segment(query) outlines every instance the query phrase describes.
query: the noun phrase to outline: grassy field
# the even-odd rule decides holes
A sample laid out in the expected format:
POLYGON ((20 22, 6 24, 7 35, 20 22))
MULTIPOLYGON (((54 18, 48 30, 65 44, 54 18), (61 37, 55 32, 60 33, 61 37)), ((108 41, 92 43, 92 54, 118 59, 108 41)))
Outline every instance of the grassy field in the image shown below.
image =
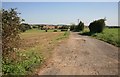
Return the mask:
POLYGON ((66 32, 59 32, 61 31, 57 32, 53 32, 53 30, 48 30, 48 32, 45 32, 45 30, 40 30, 32 29, 34 30, 29 30, 26 32, 21 34, 20 36, 22 40, 21 39, 21 44, 20 49, 23 50, 33 50, 38 52, 39 54, 39 52, 43 54, 43 55, 47 57, 47 56, 49 52, 50 51, 55 47, 58 42, 61 42, 61 40, 67 37, 68 37, 69 34, 66 32), (47 51, 47 55, 46 53, 47 51))
POLYGON ((20 42, 22 43, 21 46, 21 51, 28 51, 26 52, 32 51, 36 52, 38 55, 39 56, 43 56, 44 61, 43 62, 49 58, 50 56, 51 58, 52 51, 58 44, 59 43, 63 41, 63 39, 67 38, 69 34, 68 32, 60 32, 60 30, 57 31, 59 32, 53 32, 53 30, 48 30, 48 32, 45 32, 45 30, 29 30, 26 32, 21 34, 22 41, 20 42))
MULTIPOLYGON (((97 33, 90 36, 92 36, 96 38, 104 41, 114 45, 120 47, 120 41, 118 35, 118 28, 105 28, 103 32, 101 33, 97 33)), ((88 27, 87 29, 85 29, 83 33, 86 34, 84 33, 88 34, 90 33, 88 33, 89 31, 88 27)), ((119 30, 120 30, 120 29, 119 28, 119 30)))
POLYGON ((17 55, 16 59, 14 61, 9 59, 8 60, 10 61, 6 61, 9 63, 3 63, 3 70, 4 74, 21 75, 31 74, 34 73, 35 69, 40 67, 44 62, 45 61, 50 57, 51 57, 52 51, 59 43, 63 41, 69 36, 69 32, 61 32, 60 30, 57 32, 53 32, 53 30, 48 30, 48 32, 45 32, 45 30, 32 29, 20 34, 21 41, 20 39, 21 44, 19 50, 16 51, 17 55))

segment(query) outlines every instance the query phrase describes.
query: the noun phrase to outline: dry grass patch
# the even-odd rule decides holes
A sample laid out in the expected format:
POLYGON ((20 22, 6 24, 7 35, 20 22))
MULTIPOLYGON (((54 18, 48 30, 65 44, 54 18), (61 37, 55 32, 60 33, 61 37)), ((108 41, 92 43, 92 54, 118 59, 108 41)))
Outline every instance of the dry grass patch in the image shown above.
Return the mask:
POLYGON ((45 57, 49 57, 47 56, 51 54, 50 50, 51 52, 55 47, 57 45, 58 41, 62 40, 60 39, 56 41, 56 39, 62 36, 64 36, 64 33, 66 32, 47 32, 36 30, 32 30, 24 33, 23 33, 20 35, 22 40, 21 39, 21 44, 20 49, 23 50, 32 50, 38 53, 42 53, 45 57))

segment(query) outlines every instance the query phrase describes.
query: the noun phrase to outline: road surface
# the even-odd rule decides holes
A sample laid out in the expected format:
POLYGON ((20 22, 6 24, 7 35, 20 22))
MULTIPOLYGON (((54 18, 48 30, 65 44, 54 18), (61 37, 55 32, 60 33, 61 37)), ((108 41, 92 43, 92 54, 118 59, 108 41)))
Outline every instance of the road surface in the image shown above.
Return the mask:
POLYGON ((55 48, 53 52, 54 52, 50 60, 38 73, 40 75, 118 75, 118 48, 114 46, 99 40, 93 38, 88 36, 82 36, 80 35, 76 32, 71 32, 68 40, 63 43, 62 43, 55 48))

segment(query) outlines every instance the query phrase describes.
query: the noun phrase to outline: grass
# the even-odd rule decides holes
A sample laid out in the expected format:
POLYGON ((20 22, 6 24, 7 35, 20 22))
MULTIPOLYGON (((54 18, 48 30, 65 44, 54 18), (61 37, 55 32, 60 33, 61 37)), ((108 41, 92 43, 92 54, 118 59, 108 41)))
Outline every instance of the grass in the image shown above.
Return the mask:
POLYGON ((44 60, 45 61, 51 57, 52 51, 56 46, 59 42, 63 40, 69 36, 69 32, 61 32, 60 30, 57 32, 53 32, 53 30, 48 30, 48 32, 45 32, 45 30, 32 29, 20 34, 21 39, 20 43, 21 41, 21 45, 19 49, 19 50, 16 51, 16 55, 17 54, 15 59, 13 60, 14 59, 9 59, 5 62, 3 62, 2 71, 3 69, 3 74, 18 75, 25 75, 33 73, 31 74, 33 74, 35 70, 41 66, 41 65, 44 64, 44 60))
POLYGON ((81 34, 84 35, 88 35, 96 38, 103 41, 107 42, 116 46, 120 47, 120 41, 118 35, 118 30, 120 30, 120 29, 116 28, 105 28, 103 32, 101 33, 90 34, 88 29, 87 29, 81 34))
POLYGON ((68 38, 68 37, 70 33, 71 32, 67 31, 66 32, 56 39, 56 40, 65 39, 63 38, 68 38))
POLYGON ((16 54, 17 58, 15 59, 8 59, 4 62, 3 60, 2 72, 3 70, 4 74, 11 75, 25 75, 33 71, 31 70, 36 66, 40 64, 42 64, 43 60, 42 54, 41 56, 37 54, 37 53, 33 51, 29 51, 28 53, 28 51, 24 51, 24 53, 22 52, 17 52, 17 56, 16 54))

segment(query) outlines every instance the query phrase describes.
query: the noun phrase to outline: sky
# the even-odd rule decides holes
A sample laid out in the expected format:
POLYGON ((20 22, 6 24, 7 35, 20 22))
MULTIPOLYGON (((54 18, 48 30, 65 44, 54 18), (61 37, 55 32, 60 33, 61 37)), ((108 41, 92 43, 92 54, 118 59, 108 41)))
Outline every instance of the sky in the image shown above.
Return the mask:
POLYGON ((0 0, 3 2, 119 2, 119 0, 0 0))
POLYGON ((4 9, 17 8, 17 11, 22 14, 19 16, 24 19, 25 19, 25 22, 31 24, 69 24, 73 23, 78 24, 78 19, 83 22, 84 22, 85 25, 89 25, 90 23, 91 22, 98 19, 106 17, 107 21, 106 20, 106 25, 113 26, 119 25, 118 24, 118 3, 116 2, 2 2, 2 6, 4 9))

